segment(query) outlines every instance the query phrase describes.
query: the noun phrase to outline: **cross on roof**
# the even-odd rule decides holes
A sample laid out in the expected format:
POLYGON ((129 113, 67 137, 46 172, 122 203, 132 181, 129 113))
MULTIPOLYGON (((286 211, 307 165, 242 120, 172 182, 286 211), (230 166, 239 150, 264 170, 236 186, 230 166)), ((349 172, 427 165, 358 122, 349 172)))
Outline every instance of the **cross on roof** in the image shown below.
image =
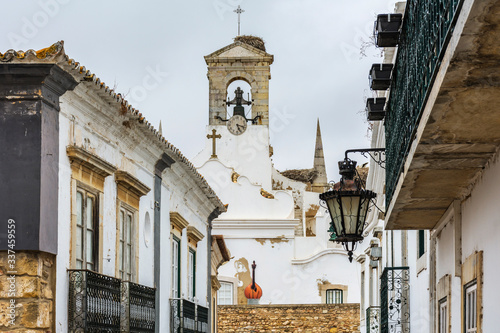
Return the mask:
POLYGON ((216 149, 216 139, 220 139, 222 137, 220 134, 216 134, 216 129, 212 129, 212 135, 208 135, 207 133, 207 138, 210 139, 212 139, 212 153, 211 158, 217 158, 216 149))
POLYGON ((232 12, 234 12, 238 14, 238 36, 240 36, 240 17, 241 13, 245 12, 245 10, 241 9, 241 8, 238 4, 238 8, 237 9, 232 12))

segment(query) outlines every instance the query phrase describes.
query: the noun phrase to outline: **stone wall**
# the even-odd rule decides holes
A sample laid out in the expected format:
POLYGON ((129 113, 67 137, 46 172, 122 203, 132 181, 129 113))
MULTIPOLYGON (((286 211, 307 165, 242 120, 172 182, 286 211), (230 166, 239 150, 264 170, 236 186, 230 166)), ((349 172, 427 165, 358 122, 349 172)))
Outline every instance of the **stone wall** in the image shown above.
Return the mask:
POLYGON ((54 322, 55 256, 47 253, 30 251, 16 251, 14 257, 8 257, 7 251, 0 251, 0 332, 54 332, 54 322))
POLYGON ((360 321, 360 312, 359 304, 315 304, 313 305, 231 305, 218 306, 218 332, 222 333, 231 332, 245 332, 249 333, 266 332, 319 332, 342 333, 358 332, 360 321))

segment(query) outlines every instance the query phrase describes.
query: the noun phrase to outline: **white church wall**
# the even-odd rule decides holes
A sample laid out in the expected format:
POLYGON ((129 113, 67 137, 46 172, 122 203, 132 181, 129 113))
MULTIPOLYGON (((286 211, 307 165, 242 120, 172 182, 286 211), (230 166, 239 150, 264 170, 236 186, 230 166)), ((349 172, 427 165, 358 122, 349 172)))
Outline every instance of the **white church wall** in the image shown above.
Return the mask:
MULTIPOLYGON (((263 295, 260 300, 260 304, 292 304, 293 295, 289 288, 289 281, 293 277, 293 273, 290 268, 290 259, 293 255, 293 239, 243 238, 233 238, 223 235, 227 246, 231 251, 232 259, 219 268, 219 276, 235 277, 239 280, 239 287, 246 288, 251 282, 251 266, 253 261, 256 260, 256 283, 263 289, 263 295)), ((240 294, 237 299, 245 299, 240 294)), ((234 292, 237 292, 236 285, 234 292)))
POLYGON ((258 183, 252 183, 250 178, 243 174, 233 176, 233 169, 228 167, 218 160, 207 160, 198 170, 207 180, 219 197, 224 203, 229 204, 228 211, 222 214, 218 219, 293 219, 294 204, 292 196, 288 191, 269 191, 275 198, 266 198, 261 194, 262 186, 258 183))
MULTIPOLYGON (((269 155, 269 129, 265 126, 258 126, 249 124, 246 131, 242 134, 237 136, 230 133, 226 126, 207 126, 207 135, 212 135, 213 128, 221 135, 221 139, 216 139, 216 151, 217 157, 222 164, 232 167, 238 174, 246 176, 251 183, 258 185, 268 191, 272 189, 271 177, 272 163, 269 155)), ((212 154, 212 139, 207 138, 204 149, 196 156, 191 160, 198 169, 205 161, 209 160, 212 154)))
POLYGON ((320 288, 330 289, 345 288, 344 293, 344 303, 360 303, 359 276, 359 272, 360 268, 356 262, 350 263, 344 250, 335 249, 325 249, 312 256, 300 259, 292 260, 292 268, 290 273, 287 277, 286 282, 292 292, 294 303, 311 304, 319 304, 325 302, 325 291, 320 288))

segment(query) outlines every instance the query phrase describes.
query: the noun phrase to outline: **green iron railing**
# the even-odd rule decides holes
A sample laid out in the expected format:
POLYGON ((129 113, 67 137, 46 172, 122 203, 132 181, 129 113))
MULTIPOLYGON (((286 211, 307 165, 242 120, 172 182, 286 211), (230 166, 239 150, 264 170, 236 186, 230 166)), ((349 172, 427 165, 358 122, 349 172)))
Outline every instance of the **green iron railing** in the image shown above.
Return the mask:
POLYGON ((381 310, 380 306, 371 306, 366 309, 366 332, 369 333, 379 333, 380 331, 380 318, 381 310))
POLYGON ((459 14, 463 0, 408 0, 407 2, 393 74, 393 79, 387 109, 387 113, 385 125, 386 131, 386 154, 387 158, 386 175, 386 197, 387 207, 390 203, 400 174, 402 170, 419 123, 423 109, 445 50, 459 14))
POLYGON ((380 333, 410 333, 410 313, 409 309, 410 301, 409 299, 410 295, 409 267, 386 267, 383 272, 381 278, 380 298, 381 302, 380 315, 380 333))

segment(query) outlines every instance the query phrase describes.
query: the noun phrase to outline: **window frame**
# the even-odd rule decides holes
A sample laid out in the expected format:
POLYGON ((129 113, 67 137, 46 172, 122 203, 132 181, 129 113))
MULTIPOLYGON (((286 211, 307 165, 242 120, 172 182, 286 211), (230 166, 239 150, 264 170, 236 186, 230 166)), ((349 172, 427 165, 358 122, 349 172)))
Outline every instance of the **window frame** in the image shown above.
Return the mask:
MULTIPOLYGON (((234 304, 234 283, 227 281, 220 281, 221 286, 217 292, 217 305, 232 305, 234 304), (221 298, 220 296, 220 292, 223 288, 223 286, 229 286, 230 288, 230 299, 229 297, 230 303, 228 304, 227 303, 221 304, 220 302, 221 298)), ((225 296, 221 299, 227 299, 226 295, 222 295, 225 296)), ((227 289, 222 291, 225 293, 227 292, 227 289)))
POLYGON ((426 243, 425 230, 417 230, 417 259, 418 259, 425 255, 426 251, 426 243))
POLYGON ((172 233, 171 250, 171 258, 172 262, 171 269, 172 273, 171 290, 172 298, 180 298, 181 292, 180 287, 181 289, 181 264, 180 266, 181 260, 181 240, 172 233), (177 252, 176 256, 174 249, 177 244, 177 252), (177 269, 177 275, 176 271, 177 269))
POLYGON ((478 311, 478 303, 477 305, 478 297, 478 285, 476 279, 464 285, 464 333, 476 333, 478 330, 478 321, 477 317, 478 311), (470 314, 470 305, 472 305, 473 313, 472 317, 470 314), (473 300, 469 300, 469 295, 473 295, 473 300), (473 327, 469 327, 471 323, 471 319, 473 327))
POLYGON ((196 295, 196 250, 190 247, 189 249, 188 258, 188 263, 189 267, 188 274, 188 295, 194 299, 196 295))
POLYGON ((326 292, 326 304, 343 304, 343 290, 341 289, 327 289, 326 292), (337 301, 339 300, 340 302, 337 301))
POLYGON ((443 298, 439 300, 438 307, 439 311, 438 320, 438 333, 447 333, 449 332, 448 327, 448 299, 447 297, 443 297, 443 298))
POLYGON ((137 275, 136 250, 137 252, 136 243, 138 230, 137 229, 137 222, 138 210, 130 205, 122 201, 119 201, 117 209, 118 213, 117 220, 117 232, 116 271, 116 276, 124 281, 136 282, 137 275), (129 240, 123 239, 123 229, 127 229, 126 220, 125 218, 122 225, 121 217, 123 212, 125 217, 123 218, 130 217, 130 233, 128 236, 129 240), (125 246, 129 247, 129 264, 128 271, 126 271, 126 256, 124 256, 125 246), (123 242, 123 250, 121 246, 123 242))
POLYGON ((99 191, 87 185, 77 181, 75 195, 75 205, 74 209, 75 221, 75 238, 73 244, 75 251, 73 258, 73 266, 77 269, 89 270, 99 272, 100 267, 99 256, 100 237, 99 232, 99 227, 100 223, 99 218, 99 201, 100 203, 99 191), (88 202, 89 198, 92 202, 92 228, 88 228, 88 202), (89 231, 92 233, 91 242, 92 251, 91 256, 92 262, 89 262, 87 257, 88 251, 88 235, 89 231), (81 222, 79 225, 78 196, 80 194, 82 198, 81 207, 81 222), (78 247, 79 237, 81 240, 81 258, 79 258, 78 247), (80 237, 79 236, 78 230, 82 230, 80 237), (82 263, 80 268, 78 263, 82 263), (93 266, 89 269, 89 264, 93 266))

